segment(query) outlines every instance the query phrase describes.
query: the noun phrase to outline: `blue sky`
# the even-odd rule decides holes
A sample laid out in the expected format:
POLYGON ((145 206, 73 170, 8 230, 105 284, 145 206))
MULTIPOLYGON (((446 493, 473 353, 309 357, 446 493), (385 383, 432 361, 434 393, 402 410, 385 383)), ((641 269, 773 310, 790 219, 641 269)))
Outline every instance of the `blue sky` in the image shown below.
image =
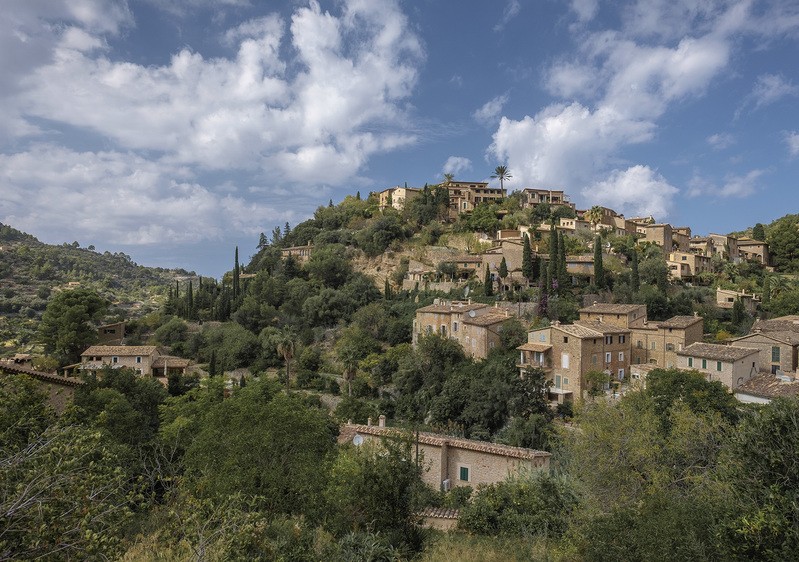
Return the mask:
POLYGON ((318 2, 235 0, 4 0, 0 29, 0 220, 52 243, 77 241, 101 250, 123 251, 144 265, 185 267, 215 277, 231 267, 235 244, 245 260, 255 249, 259 234, 288 221, 293 225, 311 216, 315 208, 353 192, 438 182, 446 171, 463 180, 486 180, 496 165, 507 164, 513 176, 508 188, 541 187, 565 189, 580 209, 601 203, 629 216, 648 214, 701 234, 739 230, 799 210, 796 181, 799 170, 799 5, 796 1, 652 0, 617 1, 347 0, 318 2))

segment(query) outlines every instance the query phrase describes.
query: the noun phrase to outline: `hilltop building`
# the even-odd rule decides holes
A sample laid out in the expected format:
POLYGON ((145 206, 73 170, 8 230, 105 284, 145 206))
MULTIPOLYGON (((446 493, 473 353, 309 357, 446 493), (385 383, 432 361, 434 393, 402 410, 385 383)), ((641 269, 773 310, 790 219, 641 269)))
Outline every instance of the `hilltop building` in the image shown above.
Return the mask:
POLYGON ((489 187, 488 182, 470 182, 450 181, 441 185, 449 190, 448 191, 450 206, 450 219, 455 219, 460 214, 472 212, 476 206, 482 203, 499 203, 505 196, 505 189, 489 187))
POLYGON ((125 367, 133 369, 139 375, 166 379, 171 373, 185 374, 191 362, 187 359, 162 354, 156 346, 116 346, 96 345, 88 348, 81 355, 81 362, 73 366, 96 375, 98 371, 108 366, 115 369, 125 367))
POLYGON ((382 211, 390 207, 400 211, 404 209, 406 203, 420 195, 422 190, 418 188, 413 188, 396 186, 391 188, 386 189, 377 193, 379 209, 382 211))

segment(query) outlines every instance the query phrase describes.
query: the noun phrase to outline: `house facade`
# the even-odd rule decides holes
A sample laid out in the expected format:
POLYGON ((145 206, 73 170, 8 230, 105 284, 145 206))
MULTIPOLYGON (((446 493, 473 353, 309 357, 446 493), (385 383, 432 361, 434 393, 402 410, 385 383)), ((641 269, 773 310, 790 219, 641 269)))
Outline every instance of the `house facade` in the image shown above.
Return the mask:
POLYGON ((720 381, 729 389, 733 391, 750 379, 758 375, 760 370, 759 353, 757 349, 727 345, 704 343, 698 342, 690 345, 677 353, 679 359, 678 368, 688 370, 695 370, 703 374, 710 381, 720 381))
POLYGON ((711 258, 696 253, 685 251, 675 251, 668 254, 667 265, 669 269, 669 274, 672 279, 683 280, 690 280, 703 273, 712 272, 712 262, 711 258))
POLYGON ((338 440, 340 444, 351 443, 356 446, 385 439, 408 439, 412 441, 412 450, 422 468, 422 481, 435 490, 448 490, 455 487, 466 486, 474 487, 497 483, 522 473, 548 470, 551 455, 547 452, 481 441, 453 437, 427 432, 411 433, 385 427, 383 415, 379 425, 346 424, 341 429, 338 440))
POLYGON ((484 304, 467 301, 449 301, 437 299, 434 304, 417 309, 412 328, 412 344, 415 348, 422 336, 435 333, 458 341, 468 356, 478 359, 486 358, 491 350, 500 346, 500 330, 503 324, 513 318, 509 309, 500 309, 484 304))
POLYGON ((188 359, 161 354, 156 346, 116 346, 96 345, 88 348, 81 355, 80 370, 90 372, 96 375, 99 371, 108 366, 115 369, 126 367, 132 369, 139 375, 165 378, 171 373, 185 373, 190 363, 188 359))
POLYGON ((771 263, 768 243, 747 238, 739 238, 737 242, 738 251, 741 259, 755 261, 769 267, 771 263))
POLYGON ((500 202, 505 196, 504 189, 489 187, 488 182, 466 182, 452 181, 441 184, 448 189, 450 205, 450 219, 456 218, 459 214, 472 212, 476 206, 482 203, 487 203, 500 202))
POLYGON ((396 186, 391 188, 386 189, 377 193, 378 205, 381 211, 390 207, 400 211, 404 210, 405 205, 421 193, 421 189, 417 188, 413 188, 396 186))
POLYGON ((534 208, 542 204, 547 204, 552 207, 565 206, 575 210, 575 205, 569 201, 569 196, 562 190, 554 190, 542 189, 526 188, 522 191, 521 208, 534 208))
POLYGON ((799 364, 799 334, 789 331, 763 332, 757 329, 753 333, 731 340, 734 346, 758 349, 761 370, 774 374, 782 373, 795 375, 799 364))

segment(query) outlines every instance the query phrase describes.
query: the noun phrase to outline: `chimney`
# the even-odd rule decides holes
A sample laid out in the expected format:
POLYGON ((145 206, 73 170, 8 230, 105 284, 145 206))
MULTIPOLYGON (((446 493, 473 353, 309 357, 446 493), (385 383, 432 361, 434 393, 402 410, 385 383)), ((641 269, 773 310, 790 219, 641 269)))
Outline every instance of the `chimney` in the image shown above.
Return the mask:
POLYGON ((694 317, 699 317, 699 315, 697 311, 694 311, 693 313, 694 317))
POLYGON ((378 426, 381 428, 385 428, 386 416, 381 414, 378 419, 378 426))
POLYGON ((372 426, 372 418, 370 417, 368 417, 367 422, 367 426, 372 426))

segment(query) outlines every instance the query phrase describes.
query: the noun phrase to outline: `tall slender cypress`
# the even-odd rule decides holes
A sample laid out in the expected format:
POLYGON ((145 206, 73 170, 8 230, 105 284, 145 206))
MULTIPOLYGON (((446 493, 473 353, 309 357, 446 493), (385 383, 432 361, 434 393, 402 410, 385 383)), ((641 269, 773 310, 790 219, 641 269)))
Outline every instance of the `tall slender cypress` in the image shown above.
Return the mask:
POLYGON ((533 259, 529 236, 525 233, 523 240, 522 263, 522 274, 527 279, 528 283, 534 281, 534 272, 533 259))
POLYGON ((602 245, 600 236, 596 236, 594 243, 594 270, 595 284, 598 289, 605 289, 605 283, 603 261, 602 245))
POLYGON ((553 222, 550 229, 549 246, 548 252, 549 258, 547 269, 546 282, 545 286, 548 294, 553 287, 553 283, 557 278, 558 239, 554 224, 553 222))
POLYGON ((238 246, 236 246, 235 251, 235 261, 233 275, 233 298, 234 300, 238 298, 240 293, 240 276, 239 253, 238 246))
POLYGON ((569 279, 566 263, 566 251, 564 237, 561 230, 558 237, 558 249, 557 272, 559 290, 563 291, 567 287, 569 279))
POLYGON ((493 284, 490 273, 488 264, 486 265, 484 278, 484 292, 485 296, 493 296, 493 284))
POLYGON ((640 291, 640 278, 638 264, 638 253, 636 249, 632 249, 631 280, 631 287, 634 293, 640 291))

